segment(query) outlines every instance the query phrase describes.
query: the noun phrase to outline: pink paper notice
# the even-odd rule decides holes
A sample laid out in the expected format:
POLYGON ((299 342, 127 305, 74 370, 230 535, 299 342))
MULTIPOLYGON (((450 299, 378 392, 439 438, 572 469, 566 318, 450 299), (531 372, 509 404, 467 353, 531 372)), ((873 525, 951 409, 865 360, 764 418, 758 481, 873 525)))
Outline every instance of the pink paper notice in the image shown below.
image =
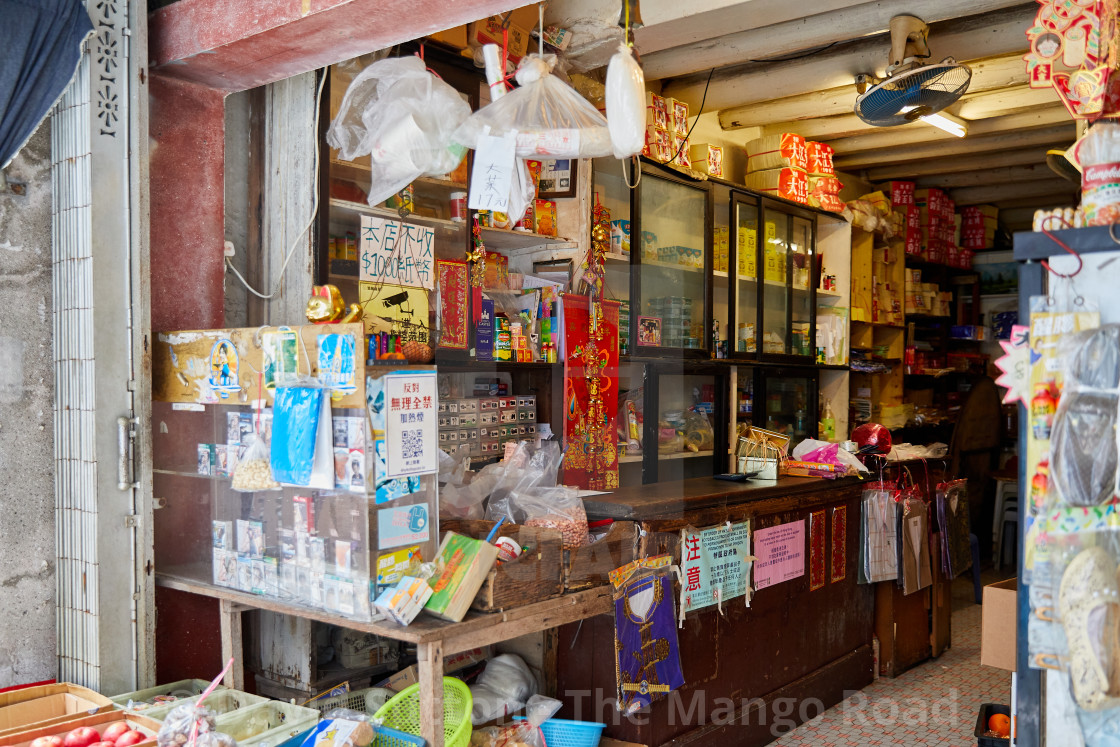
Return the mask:
POLYGON ((757 530, 754 535, 754 555, 757 559, 754 564, 754 588, 757 590, 799 577, 805 574, 805 522, 803 520, 757 530))

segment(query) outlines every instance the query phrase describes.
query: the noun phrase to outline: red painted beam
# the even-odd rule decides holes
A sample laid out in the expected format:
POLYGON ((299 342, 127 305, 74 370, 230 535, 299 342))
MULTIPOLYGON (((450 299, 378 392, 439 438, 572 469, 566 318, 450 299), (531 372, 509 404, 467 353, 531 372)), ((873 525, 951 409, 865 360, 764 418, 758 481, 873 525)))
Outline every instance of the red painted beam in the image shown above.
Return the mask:
POLYGON ((224 322, 224 92, 160 75, 150 76, 150 175, 151 325, 153 332, 221 328, 224 322))
POLYGON ((526 5, 525 0, 460 0, 440 2, 407 0, 179 0, 152 13, 149 18, 149 58, 152 71, 227 91, 246 90, 282 79, 526 5))

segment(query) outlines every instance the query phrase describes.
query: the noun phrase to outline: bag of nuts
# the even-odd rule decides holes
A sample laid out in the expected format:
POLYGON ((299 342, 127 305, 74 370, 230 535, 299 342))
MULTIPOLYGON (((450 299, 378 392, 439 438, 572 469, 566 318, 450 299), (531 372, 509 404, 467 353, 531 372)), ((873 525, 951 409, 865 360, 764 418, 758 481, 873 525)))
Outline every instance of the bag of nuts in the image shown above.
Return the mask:
POLYGON ((251 492, 280 489, 280 485, 273 477, 271 472, 269 447, 258 433, 253 442, 248 448, 233 472, 231 486, 234 490, 244 492, 251 492))

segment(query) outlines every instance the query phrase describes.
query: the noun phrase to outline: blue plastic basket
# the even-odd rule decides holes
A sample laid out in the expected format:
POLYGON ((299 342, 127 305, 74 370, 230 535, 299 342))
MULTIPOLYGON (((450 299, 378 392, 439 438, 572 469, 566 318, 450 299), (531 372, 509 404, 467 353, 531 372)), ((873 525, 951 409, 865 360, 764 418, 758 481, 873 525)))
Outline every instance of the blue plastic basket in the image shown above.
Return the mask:
MULTIPOLYGON (((547 747, 598 747, 605 725, 601 723, 559 719, 549 719, 541 724, 540 728, 546 743, 547 747)), ((513 717, 521 721, 524 717, 513 717)))
POLYGON ((426 747, 427 743, 424 738, 384 726, 381 726, 371 747, 426 747))

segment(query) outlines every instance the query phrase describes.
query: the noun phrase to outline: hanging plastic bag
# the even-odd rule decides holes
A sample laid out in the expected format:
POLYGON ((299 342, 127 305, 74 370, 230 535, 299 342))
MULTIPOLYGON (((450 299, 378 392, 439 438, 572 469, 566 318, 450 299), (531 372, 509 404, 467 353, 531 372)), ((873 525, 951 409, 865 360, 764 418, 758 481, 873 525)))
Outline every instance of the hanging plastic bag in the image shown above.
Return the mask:
POLYGON ((644 148, 646 127, 645 86, 644 73, 634 58, 631 48, 623 43, 609 61, 606 78, 606 107, 608 124, 614 157, 621 159, 640 154, 644 148))
POLYGON ((942 560, 942 569, 948 579, 953 579, 971 567, 970 526, 967 480, 959 479, 937 485, 936 495, 938 523, 941 536, 942 560))
POLYGON ((428 72, 423 61, 417 57, 383 59, 372 64, 356 76, 346 92, 338 113, 326 135, 328 143, 339 150, 340 159, 351 161, 366 154, 371 156, 371 186, 367 192, 369 205, 376 205, 399 191, 420 176, 438 176, 452 171, 462 160, 465 150, 451 142, 451 133, 470 116, 470 107, 452 87, 428 72))
POLYGON ((498 136, 512 130, 518 131, 516 155, 523 158, 590 158, 612 155, 611 139, 607 121, 595 108, 572 88, 550 72, 556 63, 556 56, 531 54, 523 57, 516 74, 519 87, 474 113, 453 132, 452 140, 465 147, 474 148, 485 127, 490 127, 490 134, 498 136))
POLYGON ((862 493, 861 554, 859 581, 864 584, 897 579, 898 571, 896 501, 897 490, 893 484, 878 482, 868 484, 862 493))
POLYGON ((280 483, 329 490, 334 487, 334 477, 332 423, 329 391, 316 385, 281 387, 275 390, 272 447, 269 455, 272 477, 280 483))
POLYGON ((546 747, 540 725, 551 718, 563 706, 560 701, 540 695, 532 695, 525 705, 526 717, 516 716, 513 722, 505 725, 474 730, 471 736, 470 747, 546 747))
POLYGON ((232 477, 231 486, 233 490, 243 492, 250 492, 279 489, 281 485, 273 478, 270 466, 270 448, 262 436, 258 433, 237 464, 232 477))

